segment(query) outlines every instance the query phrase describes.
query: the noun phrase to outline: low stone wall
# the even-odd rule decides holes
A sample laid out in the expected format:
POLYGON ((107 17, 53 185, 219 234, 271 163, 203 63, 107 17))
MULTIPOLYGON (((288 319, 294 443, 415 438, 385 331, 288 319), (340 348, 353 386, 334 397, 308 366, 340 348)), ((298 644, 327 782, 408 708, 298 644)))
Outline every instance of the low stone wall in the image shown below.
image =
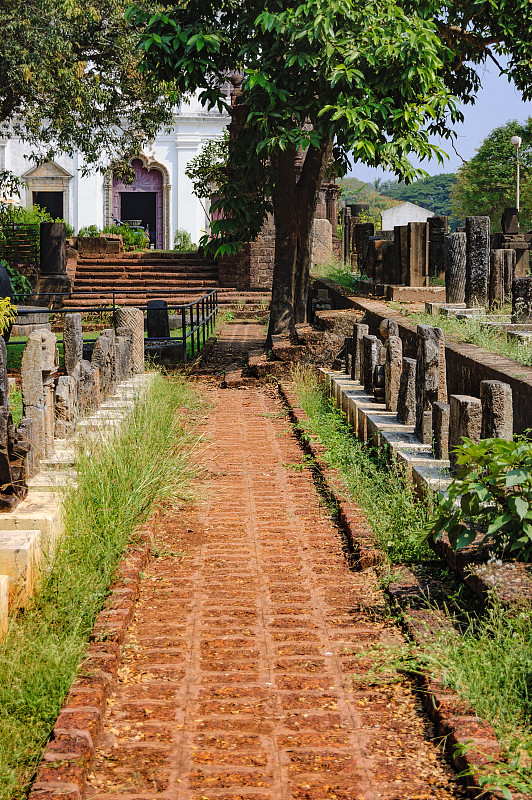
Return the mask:
MULTIPOLYGON (((496 354, 471 344, 446 341, 445 347, 448 394, 480 396, 480 382, 486 380, 494 380, 503 381, 511 386, 514 412, 514 433, 520 433, 532 427, 532 369, 508 358, 496 354)), ((394 319, 399 327, 399 334, 403 344, 403 356, 416 358, 417 345, 416 326, 408 323, 402 315, 389 309, 384 303, 354 296, 346 289, 326 279, 321 279, 314 282, 315 287, 328 289, 332 307, 339 309, 351 308, 365 312, 364 320, 369 325, 370 333, 377 334, 381 321, 386 318, 394 319)))

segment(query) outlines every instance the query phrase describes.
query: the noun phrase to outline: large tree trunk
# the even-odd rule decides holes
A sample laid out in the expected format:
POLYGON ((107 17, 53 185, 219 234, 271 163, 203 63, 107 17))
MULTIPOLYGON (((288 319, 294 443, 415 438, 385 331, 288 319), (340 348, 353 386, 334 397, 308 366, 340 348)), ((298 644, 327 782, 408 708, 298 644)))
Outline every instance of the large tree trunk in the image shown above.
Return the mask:
POLYGON ((299 178, 296 182, 295 150, 276 151, 270 158, 273 175, 272 201, 276 233, 275 244, 275 255, 268 341, 271 345, 272 334, 288 334, 292 340, 297 340, 295 324, 305 320, 309 275, 309 261, 310 235, 321 184, 328 166, 333 143, 327 140, 320 149, 309 146, 299 178))

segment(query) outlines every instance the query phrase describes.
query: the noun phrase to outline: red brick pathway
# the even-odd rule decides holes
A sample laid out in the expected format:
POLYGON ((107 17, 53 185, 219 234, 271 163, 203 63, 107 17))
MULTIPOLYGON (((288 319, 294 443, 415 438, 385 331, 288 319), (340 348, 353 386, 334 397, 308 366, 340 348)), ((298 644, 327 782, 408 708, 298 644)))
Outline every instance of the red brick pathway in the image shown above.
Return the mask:
POLYGON ((204 800, 444 800, 463 796, 447 766, 442 761, 411 688, 396 676, 392 681, 371 680, 372 646, 400 642, 400 636, 383 614, 383 600, 372 572, 352 573, 348 567, 339 533, 323 507, 279 403, 262 389, 209 390, 214 404, 205 432, 207 439, 202 455, 209 474, 199 487, 205 494, 196 509, 169 514, 157 544, 158 554, 145 577, 134 623, 131 628, 117 690, 110 700, 105 732, 100 743, 87 794, 93 798, 204 800))

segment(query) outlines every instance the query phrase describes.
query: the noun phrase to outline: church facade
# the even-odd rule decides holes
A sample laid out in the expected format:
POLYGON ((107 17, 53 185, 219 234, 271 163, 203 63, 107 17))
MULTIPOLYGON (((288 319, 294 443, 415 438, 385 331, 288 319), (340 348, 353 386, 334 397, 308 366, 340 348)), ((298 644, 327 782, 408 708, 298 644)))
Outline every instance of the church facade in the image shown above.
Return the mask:
POLYGON ((205 142, 221 137, 229 121, 228 115, 206 110, 194 96, 176 109, 170 130, 162 132, 132 163, 135 173, 135 182, 129 186, 123 183, 110 171, 82 175, 83 161, 81 155, 61 156, 55 160, 35 166, 28 157, 30 153, 27 147, 16 138, 0 139, 0 169, 5 169, 24 179, 25 187, 21 193, 21 203, 25 206, 36 204, 47 209, 54 218, 61 217, 72 226, 76 233, 82 228, 92 225, 102 228, 113 223, 117 220, 135 222, 149 228, 151 243, 157 248, 172 249, 176 229, 186 229, 196 245, 207 228, 208 219, 205 209, 192 192, 192 184, 184 173, 188 164, 200 151, 205 142))

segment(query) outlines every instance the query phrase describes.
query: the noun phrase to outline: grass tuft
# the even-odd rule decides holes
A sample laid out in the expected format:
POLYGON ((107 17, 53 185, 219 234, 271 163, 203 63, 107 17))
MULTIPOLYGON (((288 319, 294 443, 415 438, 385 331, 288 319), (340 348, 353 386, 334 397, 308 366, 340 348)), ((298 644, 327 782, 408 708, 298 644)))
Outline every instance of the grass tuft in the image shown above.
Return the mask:
POLYGON ((0 800, 25 796, 60 707, 82 659, 94 621, 104 602, 118 562, 139 524, 143 523, 158 505, 186 500, 190 491, 190 481, 196 472, 189 457, 195 442, 194 426, 202 407, 200 400, 184 382, 176 378, 169 380, 158 376, 145 398, 137 404, 129 420, 115 437, 99 442, 86 442, 77 455, 78 488, 64 494, 66 534, 55 554, 49 570, 31 604, 11 623, 7 636, 0 647, 0 800), (187 408, 186 415, 177 413, 183 407, 187 408))
POLYGON ((393 564, 424 560, 431 557, 431 552, 423 537, 423 529, 427 516, 427 509, 419 501, 399 470, 389 463, 378 452, 362 443, 352 436, 344 417, 324 395, 310 371, 299 368, 293 371, 294 387, 300 403, 308 415, 308 421, 304 423, 306 431, 317 436, 327 449, 324 456, 339 472, 350 496, 363 508, 381 547, 393 564))

